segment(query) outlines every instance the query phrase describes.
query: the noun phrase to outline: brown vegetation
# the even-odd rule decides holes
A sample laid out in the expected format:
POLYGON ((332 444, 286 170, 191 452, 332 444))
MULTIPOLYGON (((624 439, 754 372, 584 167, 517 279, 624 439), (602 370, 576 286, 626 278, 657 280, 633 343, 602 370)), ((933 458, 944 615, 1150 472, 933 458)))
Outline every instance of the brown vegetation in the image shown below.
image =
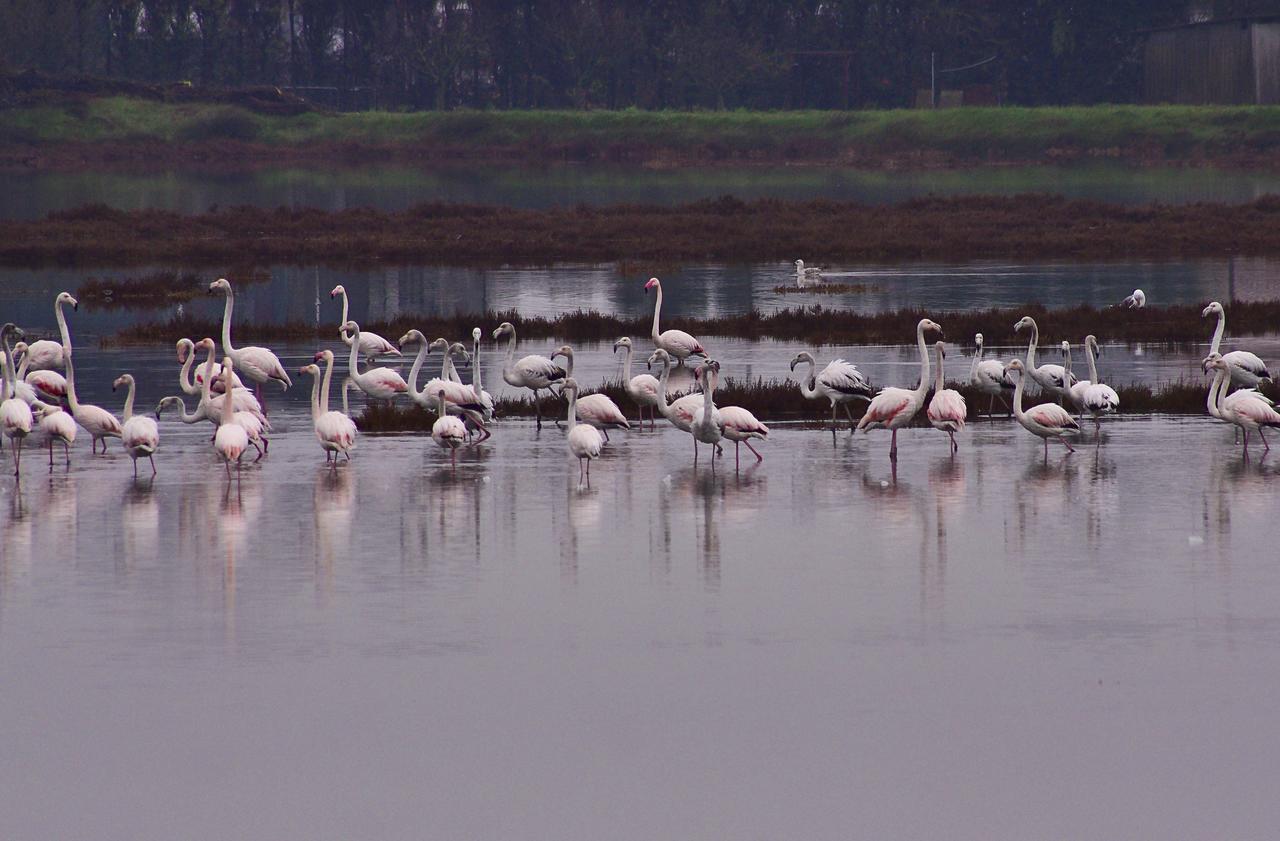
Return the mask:
POLYGON ((834 201, 739 200, 728 196, 671 207, 645 205, 528 209, 428 202, 400 212, 237 207, 193 216, 158 210, 123 211, 96 204, 49 215, 41 220, 0 220, 0 264, 12 266, 73 265, 131 265, 164 262, 203 266, 245 262, 365 265, 374 263, 545 264, 567 261, 769 261, 805 254, 821 260, 907 260, 911 259, 1184 257, 1280 253, 1280 197, 1266 197, 1241 205, 1212 204, 1124 206, 1041 195, 923 198, 885 207, 834 201))
POLYGON ((778 294, 859 294, 874 290, 876 286, 865 284, 828 283, 814 283, 806 286, 786 285, 779 285, 774 287, 773 291, 778 294))
MULTIPOLYGON (((208 295, 208 279, 198 273, 163 270, 135 277, 109 278, 90 277, 75 290, 75 297, 83 303, 91 303, 95 306, 109 308, 115 307, 149 309, 196 299, 208 295)), ((251 271, 228 273, 227 277, 237 285, 263 281, 270 278, 265 272, 251 271)))

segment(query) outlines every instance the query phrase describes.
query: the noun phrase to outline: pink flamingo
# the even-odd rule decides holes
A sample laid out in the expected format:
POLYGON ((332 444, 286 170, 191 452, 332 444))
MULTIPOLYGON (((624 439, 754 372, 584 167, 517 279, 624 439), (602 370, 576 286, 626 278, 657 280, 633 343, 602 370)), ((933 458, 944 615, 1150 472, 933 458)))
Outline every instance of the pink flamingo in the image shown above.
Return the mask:
POLYGON ((1211 415, 1239 427, 1244 433, 1244 452, 1246 456, 1250 431, 1256 431, 1263 442, 1265 453, 1270 451, 1264 432, 1265 427, 1280 427, 1280 416, 1269 399, 1254 390, 1238 390, 1229 395, 1225 394, 1227 381, 1232 371, 1231 365, 1224 357, 1213 353, 1205 361, 1205 369, 1217 372, 1208 397, 1208 408, 1211 415))
POLYGON ((585 480, 589 487, 591 461, 599 457, 603 444, 601 432, 589 424, 577 422, 578 410, 576 403, 579 386, 572 377, 567 377, 563 385, 563 390, 568 393, 567 424, 567 445, 572 455, 579 460, 580 472, 579 482, 583 482, 585 466, 585 480))
POLYGON ((655 428, 655 415, 660 403, 658 392, 659 380, 651 374, 645 373, 631 376, 633 352, 632 340, 624 335, 613 344, 614 353, 620 348, 625 349, 623 380, 627 393, 637 405, 641 428, 643 428, 645 407, 649 409, 650 429, 655 428))
POLYGON ((311 375, 313 379, 311 406, 314 432, 326 454, 326 463, 332 459, 336 466, 338 454, 342 454, 350 461, 349 451, 355 448, 357 429, 352 419, 342 412, 329 410, 330 389, 334 358, 332 352, 327 349, 316 354, 316 359, 324 361, 323 383, 318 365, 312 363, 300 369, 300 373, 311 375))
POLYGON ((967 405, 962 395, 957 391, 945 388, 944 381, 944 367, 945 351, 943 342, 939 341, 935 343, 938 369, 936 375, 934 393, 927 410, 927 417, 933 428, 946 432, 949 436, 952 455, 959 450, 955 438, 955 433, 963 429, 967 416, 967 405))
POLYGON ((659 333, 659 320, 663 297, 662 285, 657 277, 651 277, 645 286, 645 294, 651 288, 656 289, 654 316, 651 337, 656 347, 665 350, 682 365, 687 358, 692 355, 706 356, 706 352, 698 340, 687 332, 672 329, 659 333))
MULTIPOLYGON (((230 465, 233 460, 237 465, 237 477, 240 471, 240 459, 249 444, 249 436, 244 427, 232 420, 232 412, 223 412, 214 439, 214 450, 224 459, 228 480, 231 476, 230 465)), ((230 379, 234 362, 229 356, 222 361, 222 373, 225 391, 229 391, 233 388, 230 379)))
POLYGON ((135 415, 133 411, 136 388, 135 378, 130 374, 124 374, 113 382, 113 391, 124 384, 128 390, 123 412, 121 439, 124 449, 132 457, 134 477, 137 477, 137 460, 144 456, 148 458, 155 476, 157 472, 153 456, 159 445, 159 433, 156 421, 144 415, 135 415))
POLYGON ((925 331, 942 333, 941 326, 926 318, 920 320, 917 326, 917 341, 921 363, 920 382, 915 390, 895 387, 882 388, 871 401, 857 428, 864 431, 875 428, 884 428, 892 430, 890 453, 890 461, 897 461, 897 450, 896 437, 898 429, 909 424, 922 407, 930 384, 930 362, 924 338, 925 331))
POLYGON ((1048 438, 1057 438, 1072 454, 1074 450, 1064 436, 1079 432, 1079 425, 1062 406, 1052 403, 1039 404, 1024 412, 1022 408, 1022 399, 1026 377, 1026 368, 1021 360, 1015 359, 1008 364, 1007 369, 1016 380, 1013 408, 1015 420, 1025 429, 1044 440, 1045 458, 1048 456, 1048 438))
MULTIPOLYGON (((578 420, 602 432, 605 443, 609 442, 608 427, 630 429, 630 424, 614 401, 606 395, 597 393, 576 397, 576 408, 578 420)), ((562 345, 553 352, 552 359, 562 356, 566 359, 565 371, 567 380, 573 378, 574 352, 570 345, 562 345)))

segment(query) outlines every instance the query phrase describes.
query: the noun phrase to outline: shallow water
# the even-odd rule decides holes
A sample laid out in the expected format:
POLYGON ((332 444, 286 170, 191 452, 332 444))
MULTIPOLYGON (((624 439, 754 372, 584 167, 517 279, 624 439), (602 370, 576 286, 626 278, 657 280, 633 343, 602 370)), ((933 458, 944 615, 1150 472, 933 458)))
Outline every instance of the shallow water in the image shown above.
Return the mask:
POLYGON ((798 200, 821 198, 877 203, 897 202, 928 195, 1048 193, 1128 204, 1209 201, 1237 203, 1280 192, 1280 172, 1205 168, 1138 168, 1103 162, 1064 166, 988 167, 969 169, 902 172, 801 166, 724 167, 689 169, 659 169, 601 164, 536 167, 444 167, 430 170, 401 166, 268 169, 226 173, 179 171, 140 173, 98 172, 0 172, 0 217, 37 218, 50 212, 98 202, 123 209, 160 208, 198 214, 216 206, 313 207, 334 210, 365 206, 394 211, 422 202, 441 201, 532 207, 625 203, 673 204, 731 194, 745 199, 769 197, 798 200))
POLYGON ((1280 572, 1273 553, 1278 457, 1243 462, 1226 429, 1205 419, 1117 419, 1068 459, 1005 422, 971 424, 955 460, 933 430, 905 430, 896 473, 885 456, 887 437, 775 428, 758 467, 691 465, 689 438, 673 429, 618 435, 582 488, 559 431, 501 421, 491 446, 464 451, 456 476, 425 436, 362 436, 353 462, 327 471, 304 414, 291 406, 278 413, 271 454, 229 486, 209 449, 207 428, 164 422, 157 479, 135 484, 117 444, 96 459, 81 440, 70 472, 30 459, 18 493, 11 477, 0 479, 0 798, 6 837, 182 838, 661 837, 1264 837, 1280 815, 1272 794, 1277 738, 1271 700, 1280 688, 1280 572))

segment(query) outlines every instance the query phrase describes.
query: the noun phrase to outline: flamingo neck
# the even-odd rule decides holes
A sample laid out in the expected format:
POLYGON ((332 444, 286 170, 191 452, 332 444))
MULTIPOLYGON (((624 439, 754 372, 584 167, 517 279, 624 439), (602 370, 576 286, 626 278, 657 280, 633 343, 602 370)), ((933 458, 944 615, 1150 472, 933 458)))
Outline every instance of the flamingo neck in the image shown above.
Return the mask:
MULTIPOLYGON (((29 369, 30 361, 30 352, 24 354, 21 363, 17 369, 14 382, 25 379, 29 369)), ((7 352, 6 356, 10 355, 13 352, 7 352)))
POLYGON ((66 370, 67 392, 66 397, 73 414, 79 413, 81 406, 78 400, 75 385, 74 364, 70 353, 64 354, 64 361, 66 370))
POLYGON ((1013 411, 1015 418, 1021 422, 1024 417, 1024 412, 1022 406, 1022 402, 1026 377, 1026 372, 1022 372, 1018 377, 1013 400, 1013 411))
POLYGON ((1225 331, 1225 311, 1218 312, 1218 321, 1212 337, 1209 354, 1211 355, 1219 352, 1219 347, 1225 331))
POLYGON ((451 349, 447 345, 443 352, 443 356, 441 374, 441 379, 448 381, 457 381, 457 376, 454 370, 452 360, 451 349))
POLYGON ((351 376, 359 378, 360 374, 358 366, 359 356, 359 347, 360 331, 358 327, 352 332, 352 341, 350 346, 349 361, 349 371, 351 376))
POLYGON ((231 366, 225 363, 230 361, 230 358, 224 360, 224 364, 221 373, 224 388, 222 409, 221 416, 221 425, 227 425, 231 423, 233 412, 232 399, 233 387, 231 377, 232 375, 231 366))
POLYGON ((1069 385, 1071 381, 1071 357, 1069 347, 1064 353, 1064 362, 1063 367, 1065 374, 1064 381, 1069 385))
POLYGON ((517 336, 513 329, 508 339, 503 371, 503 375, 504 379, 508 384, 516 386, 521 385, 515 376, 514 363, 514 359, 517 341, 517 336))
POLYGON ((204 368, 204 373, 201 386, 201 405, 208 407, 212 399, 211 395, 212 387, 211 383, 214 360, 216 349, 210 348, 204 368))
POLYGON ((571 348, 567 353, 563 354, 566 360, 566 373, 565 378, 573 378, 574 362, 574 354, 571 348))
POLYGON ((577 391, 573 388, 568 403, 567 416, 566 420, 567 432, 572 432, 576 425, 576 409, 577 391))
POLYGON ((320 414, 328 413, 329 408, 329 403, 332 374, 334 363, 334 359, 330 356, 326 358, 326 365, 323 377, 319 407, 320 414))
POLYGON ((936 373, 935 386, 935 392, 940 394, 944 389, 944 371, 943 352, 940 348, 936 350, 938 368, 936 373))
POLYGON ((660 409, 664 416, 669 416, 670 409, 667 397, 667 389, 670 372, 670 364, 669 360, 664 360, 662 370, 659 377, 659 381, 658 398, 660 402, 660 409))
POLYGON ((313 422, 319 419, 322 413, 320 400, 321 382, 323 376, 318 370, 313 378, 313 383, 311 393, 311 411, 313 422))
POLYGON ((5 333, 3 343, 4 354, 3 365, 0 369, 3 381, 3 387, 0 391, 0 400, 7 400, 16 395, 16 387, 17 377, 13 369, 12 352, 9 342, 8 333, 5 333))
POLYGON ((122 422, 128 422, 132 417, 135 398, 136 386, 135 381, 130 380, 128 384, 128 389, 122 415, 122 422))
POLYGON ((224 313, 221 332, 222 342, 225 353, 231 355, 234 351, 231 342, 231 322, 234 305, 234 293, 229 287, 226 292, 224 306, 224 313))
MULTIPOLYGON (((417 390, 417 383, 419 374, 427 354, 427 346, 424 336, 419 342, 419 350, 411 367, 409 381, 410 394, 415 400, 415 402, 421 402, 425 397, 424 393, 417 390)), ((346 385, 344 382, 343 391, 344 400, 346 400, 346 385)))
POLYGON ((436 407, 438 416, 441 420, 447 416, 447 411, 446 398, 442 395, 437 395, 436 402, 436 407))
POLYGON ((978 368, 982 358, 984 350, 982 343, 977 343, 975 352, 971 364, 970 374, 969 378, 971 382, 976 380, 978 368))
POLYGON ((704 413, 703 420, 704 424, 709 425, 713 422, 713 413, 715 409, 713 394, 717 384, 718 377, 714 371, 707 370, 705 377, 705 385, 703 389, 704 401, 704 413))
POLYGON ((349 311, 348 297, 345 288, 341 294, 342 300, 342 313, 340 325, 340 336, 345 345, 351 346, 355 343, 353 338, 347 331, 345 327, 348 320, 349 311))
POLYGON ((917 332, 918 348, 921 360, 921 369, 920 380, 915 391, 917 398, 922 399, 927 392, 930 384, 930 361, 924 337, 924 328, 918 325, 917 332))
POLYGON ((816 385, 816 362, 811 359, 808 362, 809 370, 808 374, 804 377, 800 387, 803 396, 809 399, 812 399, 818 396, 816 385))
POLYGON ((633 348, 628 345, 625 349, 623 378, 625 383, 629 384, 632 378, 631 372, 632 370, 632 362, 633 348))
MULTIPOLYGON (((1091 384, 1099 382, 1096 365, 1094 350, 1091 342, 1086 341, 1086 354, 1091 384)), ((1068 368, 1068 374, 1070 373, 1068 368)))
POLYGON ((478 398, 482 390, 480 356, 480 342, 479 338, 473 337, 473 386, 478 398))
POLYGON ((654 313, 651 335, 656 342, 660 334, 659 324, 660 312, 663 300, 663 293, 661 284, 660 283, 655 286, 656 293, 654 313))
POLYGON ((71 349, 71 343, 69 331, 63 310, 63 302, 58 300, 55 304, 55 316, 59 329, 61 341, 64 348, 71 349))
POLYGON ((1218 404, 1219 392, 1225 378, 1225 372, 1219 368, 1216 372, 1207 397, 1206 406, 1208 413, 1215 418, 1222 419, 1222 414, 1218 404))
POLYGON ((191 395, 199 394, 201 389, 195 386, 191 378, 191 372, 195 358, 195 350, 193 346, 188 352, 180 372, 180 386, 184 393, 191 395))
POLYGON ((1028 349, 1026 364, 1027 371, 1024 373, 1028 374, 1035 369, 1035 355, 1038 343, 1038 326, 1032 319, 1031 323, 1032 327, 1032 333, 1028 349))

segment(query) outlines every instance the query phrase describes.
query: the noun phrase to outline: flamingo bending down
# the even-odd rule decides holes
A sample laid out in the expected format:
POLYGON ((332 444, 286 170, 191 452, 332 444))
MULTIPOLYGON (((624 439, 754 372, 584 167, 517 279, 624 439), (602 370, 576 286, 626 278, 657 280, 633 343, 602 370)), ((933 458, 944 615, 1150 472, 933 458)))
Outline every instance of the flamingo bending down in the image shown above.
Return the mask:
POLYGON ((1206 370, 1213 370, 1217 372, 1209 394, 1208 409, 1213 416, 1233 424, 1244 431, 1244 452, 1246 456, 1250 431, 1256 431, 1263 442, 1265 453, 1270 449, 1264 433, 1266 427, 1280 427, 1280 416, 1269 399, 1254 390, 1238 390, 1229 395, 1225 395, 1227 379, 1230 375, 1230 366, 1222 356, 1213 353, 1204 362, 1206 370))
POLYGON ((684 331, 672 329, 659 333, 659 320, 663 297, 662 285, 657 277, 651 277, 644 287, 646 295, 650 288, 656 288, 654 315, 651 337, 656 347, 665 350, 682 365, 689 356, 696 355, 706 356, 706 351, 696 338, 684 331))
POLYGON ((807 283, 818 282, 822 280, 823 272, 821 268, 814 267, 806 268, 803 260, 797 259, 795 262, 797 286, 802 287, 807 283))
POLYGON ((925 331, 936 332, 941 335, 942 329, 938 324, 926 318, 920 320, 917 326, 917 341, 921 364, 920 380, 916 389, 912 390, 896 387, 882 388, 871 401, 857 428, 864 431, 876 428, 884 428, 892 430, 890 453, 891 462, 897 460, 896 436, 898 429, 909 424, 922 407, 930 384, 930 362, 924 338, 925 331))
POLYGON ((113 381, 113 391, 122 385, 127 386, 128 390, 124 407, 121 437, 123 446, 132 459, 135 479, 137 475, 136 462, 142 456, 148 457, 155 477, 157 472, 153 456, 159 445, 159 433, 156 421, 144 415, 135 415, 133 411, 136 387, 135 378, 130 374, 125 374, 113 381))
POLYGON ((843 406, 850 423, 850 433, 854 431, 856 425, 848 405, 857 399, 868 403, 876 393, 873 386, 855 365, 842 359, 834 359, 819 373, 815 374, 816 364, 814 356, 806 351, 798 354, 791 360, 790 367, 792 371, 802 362, 808 362, 809 371, 800 384, 801 394, 808 399, 828 398, 832 412, 832 426, 833 440, 837 426, 837 406, 843 406))
POLYGON ((534 393, 534 401, 537 429, 541 429, 540 405, 538 392, 542 389, 550 390, 552 383, 561 382, 567 377, 565 370, 546 357, 539 355, 528 355, 515 362, 514 356, 517 340, 515 328, 510 322, 504 322, 492 333, 495 341, 503 337, 509 337, 503 371, 503 378, 506 383, 517 388, 530 388, 534 393))
POLYGON ((480 441, 486 440, 491 435, 484 423, 484 406, 476 398, 474 388, 446 378, 449 368, 448 343, 443 339, 436 339, 428 345, 424 335, 419 330, 413 329, 400 338, 399 343, 402 348, 406 345, 416 343, 420 346, 410 371, 408 393, 413 402, 424 409, 431 411, 435 409, 436 393, 443 390, 446 395, 446 413, 461 414, 473 423, 484 434, 480 441), (429 350, 437 348, 446 350, 444 366, 441 377, 429 380, 420 392, 417 387, 418 376, 429 350))
POLYGON ((952 455, 958 451, 958 445, 955 439, 955 433, 961 431, 964 427, 967 416, 967 405, 962 395, 957 391, 945 388, 944 379, 944 367, 945 351, 943 342, 939 341, 935 343, 938 369, 936 375, 934 393, 927 410, 927 417, 933 428, 946 432, 949 436, 952 455))
MULTIPOLYGON (((702 404, 703 398, 699 393, 690 393, 668 404, 667 397, 667 388, 671 367, 671 357, 665 350, 658 348, 648 359, 649 365, 662 364, 658 392, 659 401, 658 409, 673 426, 685 432, 692 433, 692 425, 695 413, 702 404)), ((697 456, 697 442, 696 437, 693 441, 694 446, 695 460, 697 456)))
POLYGON ((1135 289, 1133 293, 1124 299, 1121 306, 1128 308, 1139 309, 1145 307, 1146 299, 1145 293, 1140 289, 1135 289))
POLYGON ((1007 369, 1015 379, 1016 385, 1013 405, 1015 418, 1021 426, 1044 441, 1045 456, 1047 459, 1049 438, 1056 438, 1071 452, 1075 451, 1064 436, 1080 431, 1078 424, 1064 408, 1054 403, 1046 403, 1035 405, 1025 412, 1022 409, 1022 398, 1026 379, 1025 375, 1026 369, 1022 361, 1015 359, 1008 364, 1007 369))
POLYGON ((632 340, 628 337, 621 337, 612 345, 615 355, 619 348, 625 348, 623 380, 627 393, 637 405, 640 427, 643 428, 645 407, 649 408, 650 422, 650 429, 655 428, 655 413, 660 403, 658 395, 659 380, 650 373, 639 374, 633 377, 631 373, 632 367, 633 347, 632 340))
POLYGON ((75 421, 91 435, 91 445, 95 455, 97 442, 101 441, 103 445, 102 453, 106 453, 106 439, 110 437, 122 438, 122 427, 118 419, 112 414, 99 406, 80 403, 77 396, 72 351, 64 342, 64 364, 67 376, 67 400, 75 421))
POLYGON ((332 460, 336 466, 338 454, 342 454, 350 462, 350 450, 355 449, 357 429, 350 417, 343 412, 329 410, 329 400, 334 358, 332 351, 326 349, 316 354, 316 361, 323 360, 325 364, 323 383, 319 367, 313 363, 303 367, 299 372, 313 376, 311 407, 314 432, 326 454, 326 462, 332 460))
POLYGON ((577 396, 579 388, 578 383, 570 376, 565 379, 562 391, 568 394, 567 422, 567 445, 570 452, 579 461, 580 471, 580 484, 584 478, 589 487, 590 475, 590 462, 600 456, 604 441, 600 431, 588 424, 578 422, 577 396))
MULTIPOLYGON (((576 397, 576 410, 578 414, 578 420, 602 431, 605 443, 609 443, 608 427, 630 429, 630 423, 614 401, 606 395, 597 393, 576 397)), ((553 352, 552 359, 562 356, 566 359, 566 379, 573 379, 574 351, 570 345, 562 345, 553 352)))
MULTIPOLYGON (((382 336, 370 331, 365 331, 358 336, 359 353, 364 356, 367 364, 372 364, 378 356, 389 355, 398 357, 402 355, 399 349, 382 336)), ((339 330, 340 337, 344 344, 351 348, 356 342, 356 338, 350 334, 346 326, 349 320, 349 310, 348 295, 343 285, 339 284, 332 289, 330 294, 331 300, 341 295, 342 301, 342 313, 339 330)))
POLYGON ((70 466, 70 447, 74 442, 76 435, 76 424, 73 418, 58 406, 37 402, 34 411, 38 417, 39 429, 44 435, 49 447, 49 465, 53 466, 53 446, 55 442, 61 442, 64 447, 65 465, 70 466))
POLYGON ((969 379, 972 386, 981 393, 989 396, 988 417, 993 416, 994 401, 998 398, 1011 415, 1012 410, 1005 398, 1005 392, 1012 392, 1015 386, 1008 377, 1004 365, 997 360, 983 360, 984 344, 983 333, 975 333, 975 341, 976 349, 972 360, 969 379))
MULTIPOLYGON (((222 343, 224 352, 233 362, 240 373, 246 378, 259 386, 271 381, 279 382, 286 391, 291 385, 291 380, 276 354, 264 347, 253 346, 234 348, 231 341, 231 321, 234 304, 234 294, 230 283, 223 277, 211 283, 209 289, 210 293, 220 292, 225 295, 224 311, 222 325, 222 343)), ((229 383, 228 379, 224 377, 224 382, 229 383)))
MULTIPOLYGON (((1230 377, 1230 384, 1237 388, 1255 388, 1264 380, 1270 381, 1272 377, 1262 359, 1252 352, 1238 350, 1221 355, 1222 360, 1227 364, 1230 377)), ((1225 311, 1221 303, 1214 301, 1202 310, 1202 318, 1217 314, 1218 320, 1212 339, 1208 357, 1219 353, 1220 344, 1225 331, 1225 311)))
POLYGON ((1069 398, 1069 388, 1075 381, 1062 365, 1045 364, 1038 367, 1034 364, 1039 337, 1038 325, 1032 317, 1025 316, 1015 324, 1015 333, 1029 326, 1032 333, 1028 348, 1025 370, 1044 392, 1057 397, 1060 403, 1069 398))
POLYGON ((446 395, 444 389, 437 389, 436 394, 436 411, 438 416, 432 427, 431 438, 440 448, 449 450, 451 458, 452 469, 456 474, 456 454, 458 449, 465 444, 467 433, 465 425, 460 418, 448 414, 446 395))
POLYGON ((349 361, 349 376, 356 385, 370 397, 391 401, 398 395, 408 392, 408 385, 399 373, 388 367, 379 367, 360 372, 359 367, 359 347, 362 334, 358 323, 348 320, 343 327, 354 335, 350 350, 349 361))
POLYGON ((29 346, 23 342, 19 342, 14 347, 15 356, 21 355, 21 360, 17 373, 18 381, 34 391, 56 400, 63 398, 66 392, 66 381, 64 376, 56 371, 49 369, 29 371, 30 361, 29 346))
POLYGON ((17 377, 9 341, 10 333, 22 337, 23 332, 12 323, 6 323, 0 329, 0 343, 3 347, 4 355, 2 370, 2 380, 3 384, 0 388, 0 429, 5 437, 9 439, 12 447, 15 468, 14 475, 20 476, 20 455, 23 442, 30 433, 34 422, 31 407, 23 400, 16 396, 17 377))
MULTIPOLYGON (((1085 350, 1088 363, 1090 380, 1078 381, 1070 389, 1071 400, 1080 412, 1088 411, 1095 422, 1095 435, 1100 432, 1100 416, 1113 414, 1118 411, 1119 397, 1113 388, 1099 381, 1094 354, 1100 353, 1096 337, 1091 334, 1085 337, 1085 350)), ((1068 347, 1066 359, 1067 370, 1070 371, 1070 358, 1068 347)))
MULTIPOLYGON (((224 460, 228 481, 231 476, 230 465, 233 460, 237 464, 237 477, 241 468, 240 460, 249 443, 249 437, 245 428, 231 418, 231 413, 224 412, 215 433, 214 442, 214 450, 224 460)), ((228 356, 222 360, 222 374, 225 391, 232 390, 230 377, 233 369, 234 362, 232 357, 228 356)), ((224 347, 228 344, 224 337, 224 347)))

